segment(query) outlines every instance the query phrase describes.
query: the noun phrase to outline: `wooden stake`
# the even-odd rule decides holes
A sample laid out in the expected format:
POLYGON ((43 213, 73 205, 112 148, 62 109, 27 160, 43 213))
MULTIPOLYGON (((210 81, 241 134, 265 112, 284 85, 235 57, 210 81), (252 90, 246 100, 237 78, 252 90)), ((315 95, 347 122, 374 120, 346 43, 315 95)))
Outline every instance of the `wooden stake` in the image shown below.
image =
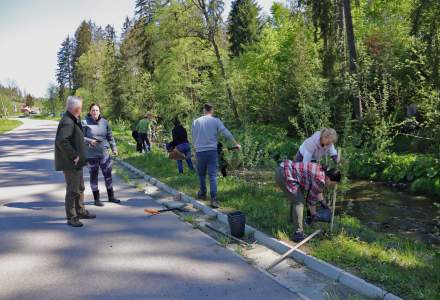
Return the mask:
POLYGON ((265 269, 268 271, 279 264, 280 263, 301 246, 310 240, 315 236, 320 233, 321 233, 321 229, 317 230, 300 242, 293 247, 276 260, 268 267, 265 269))
MULTIPOLYGON (((332 215, 330 227, 330 232, 332 235, 333 231, 334 221, 335 210, 337 195, 337 188, 338 184, 336 184, 333 190, 332 199, 332 215)), ((337 165, 338 167, 341 159, 341 155, 342 155, 341 149, 338 149, 338 160, 337 165)))

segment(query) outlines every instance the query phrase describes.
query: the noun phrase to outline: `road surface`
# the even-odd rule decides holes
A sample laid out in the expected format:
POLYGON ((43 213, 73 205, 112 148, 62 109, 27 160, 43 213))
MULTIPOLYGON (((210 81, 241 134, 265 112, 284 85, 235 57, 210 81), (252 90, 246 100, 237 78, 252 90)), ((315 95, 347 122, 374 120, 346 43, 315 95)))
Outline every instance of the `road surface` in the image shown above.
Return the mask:
MULTIPOLYGON (((97 220, 84 220, 85 226, 81 228, 73 228, 66 225, 64 206, 65 183, 62 173, 53 171, 53 150, 56 122, 23 119, 24 124, 10 133, 0 135, 0 299, 241 299, 298 299, 297 295, 291 292, 226 249, 217 245, 214 240, 180 220, 171 212, 147 219, 142 209, 146 207, 158 207, 155 202, 116 178, 115 187, 116 194, 122 201, 122 205, 106 203, 103 208, 87 205, 90 211, 97 214, 97 220)), ((91 194, 86 175, 86 201, 90 204, 91 194)), ((101 185, 101 193, 106 201, 105 189, 101 185)))

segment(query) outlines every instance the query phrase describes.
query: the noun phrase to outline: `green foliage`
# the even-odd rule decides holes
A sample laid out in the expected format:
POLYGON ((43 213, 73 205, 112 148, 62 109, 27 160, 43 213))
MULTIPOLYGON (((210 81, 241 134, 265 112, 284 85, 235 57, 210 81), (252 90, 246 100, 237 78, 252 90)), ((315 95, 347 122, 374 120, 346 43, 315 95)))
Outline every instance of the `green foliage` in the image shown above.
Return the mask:
POLYGON ((92 31, 91 22, 82 21, 80 25, 76 31, 74 36, 75 40, 74 45, 72 52, 71 62, 72 74, 72 79, 73 89, 75 90, 80 87, 83 82, 82 78, 77 70, 77 64, 81 56, 87 52, 89 48, 92 41, 92 31))
MULTIPOLYGON (((438 249, 391 235, 386 235, 372 230, 362 224, 358 219, 347 216, 342 216, 335 220, 335 232, 332 239, 315 239, 310 242, 308 249, 313 255, 331 263, 354 270, 364 278, 382 286, 387 290, 397 295, 410 299, 434 299, 439 287, 439 276, 437 269, 440 263, 440 255, 438 249)), ((289 208, 288 203, 281 192, 275 188, 272 171, 270 178, 263 181, 230 176, 218 180, 219 198, 223 209, 228 210, 232 209, 241 211, 245 213, 249 224, 278 238, 288 239, 292 230, 291 225, 287 222, 289 208)), ((196 195, 198 188, 198 179, 195 173, 186 173, 182 175, 178 175, 175 162, 168 159, 165 151, 156 148, 146 155, 135 153, 135 146, 131 139, 128 124, 122 122, 113 125, 114 132, 122 158, 133 165, 173 187, 192 196, 196 195)), ((275 132, 274 128, 261 127, 260 132, 275 132)), ((286 132, 279 131, 280 136, 286 132)))
POLYGON ((232 56, 237 57, 245 50, 245 48, 253 43, 257 40, 260 27, 259 13, 260 9, 254 0, 236 0, 232 2, 228 20, 228 31, 230 44, 229 48, 232 56))
POLYGON ((23 123, 20 121, 16 120, 0 119, 0 134, 6 132, 10 131, 17 127, 21 125, 23 123))

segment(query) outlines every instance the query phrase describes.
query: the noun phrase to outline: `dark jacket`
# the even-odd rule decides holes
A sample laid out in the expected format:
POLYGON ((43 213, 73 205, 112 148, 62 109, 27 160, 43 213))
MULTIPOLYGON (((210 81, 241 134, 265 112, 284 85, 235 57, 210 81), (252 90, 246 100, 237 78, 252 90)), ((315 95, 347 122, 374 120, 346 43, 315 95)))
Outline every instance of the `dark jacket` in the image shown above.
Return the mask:
POLYGON ((80 170, 86 163, 86 152, 84 140, 84 137, 80 120, 75 118, 70 112, 67 111, 59 123, 57 130, 55 142, 55 168, 57 171, 80 170), (79 160, 76 166, 73 160, 79 156, 79 160))
POLYGON ((186 130, 182 125, 178 125, 173 128, 172 133, 173 140, 172 141, 169 145, 173 148, 181 144, 188 143, 187 131, 186 130))
POLYGON ((99 117, 97 121, 89 114, 82 122, 83 132, 85 137, 86 149, 86 158, 101 158, 108 155, 108 149, 115 151, 117 150, 115 140, 112 134, 112 131, 108 122, 105 118, 99 117), (95 147, 91 146, 90 141, 96 140, 99 142, 95 147))

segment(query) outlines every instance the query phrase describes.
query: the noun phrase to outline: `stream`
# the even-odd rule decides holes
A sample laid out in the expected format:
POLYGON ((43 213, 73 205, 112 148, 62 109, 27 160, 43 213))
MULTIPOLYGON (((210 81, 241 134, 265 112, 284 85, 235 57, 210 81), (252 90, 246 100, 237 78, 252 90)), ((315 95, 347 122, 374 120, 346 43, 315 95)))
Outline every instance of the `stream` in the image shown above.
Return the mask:
POLYGON ((366 181, 361 181, 355 180, 351 182, 349 190, 346 191, 342 200, 338 199, 339 203, 338 208, 340 213, 342 212, 359 219, 361 223, 377 231, 396 234, 427 243, 440 245, 440 238, 434 235, 435 223, 433 220, 436 217, 437 209, 434 205, 435 200, 433 197, 416 195, 393 188, 388 187, 382 184, 366 181))

